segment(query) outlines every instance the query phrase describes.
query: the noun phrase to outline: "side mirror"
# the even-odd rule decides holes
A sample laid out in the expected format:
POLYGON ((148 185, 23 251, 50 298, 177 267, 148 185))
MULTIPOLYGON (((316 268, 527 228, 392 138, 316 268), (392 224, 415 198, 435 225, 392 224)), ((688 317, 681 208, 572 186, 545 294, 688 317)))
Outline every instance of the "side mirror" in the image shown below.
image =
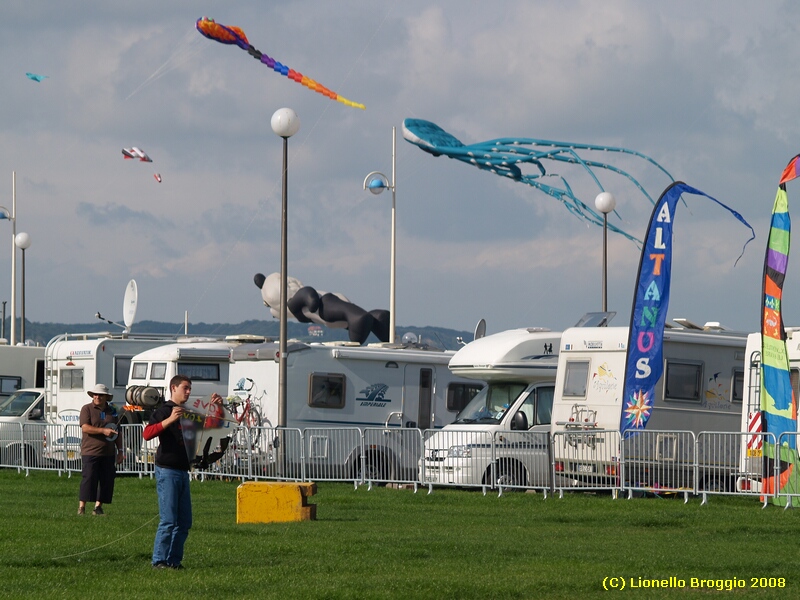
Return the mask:
POLYGON ((526 414, 520 410, 515 413, 512 419, 511 424, 511 429, 514 430, 524 431, 528 430, 528 422, 526 414))
POLYGON ((41 408, 37 407, 31 410, 28 416, 29 421, 30 420, 39 420, 43 417, 43 412, 41 408))

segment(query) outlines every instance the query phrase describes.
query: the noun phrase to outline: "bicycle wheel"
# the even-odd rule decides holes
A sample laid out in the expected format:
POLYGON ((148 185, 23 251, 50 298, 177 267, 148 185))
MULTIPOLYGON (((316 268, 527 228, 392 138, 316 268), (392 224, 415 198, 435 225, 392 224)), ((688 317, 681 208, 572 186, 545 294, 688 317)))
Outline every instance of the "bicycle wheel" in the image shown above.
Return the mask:
POLYGON ((250 442, 253 447, 257 446, 260 440, 262 419, 259 411, 257 407, 251 406, 244 418, 242 424, 246 426, 250 431, 250 442))

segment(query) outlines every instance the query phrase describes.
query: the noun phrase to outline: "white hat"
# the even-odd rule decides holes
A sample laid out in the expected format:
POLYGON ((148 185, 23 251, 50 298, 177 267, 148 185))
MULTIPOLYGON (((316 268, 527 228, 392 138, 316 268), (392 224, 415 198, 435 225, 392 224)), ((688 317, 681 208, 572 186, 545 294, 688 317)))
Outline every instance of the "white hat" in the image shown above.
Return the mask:
POLYGON ((90 396, 99 395, 103 395, 108 396, 109 399, 113 397, 109 389, 106 385, 102 384, 96 384, 95 387, 86 393, 90 396))

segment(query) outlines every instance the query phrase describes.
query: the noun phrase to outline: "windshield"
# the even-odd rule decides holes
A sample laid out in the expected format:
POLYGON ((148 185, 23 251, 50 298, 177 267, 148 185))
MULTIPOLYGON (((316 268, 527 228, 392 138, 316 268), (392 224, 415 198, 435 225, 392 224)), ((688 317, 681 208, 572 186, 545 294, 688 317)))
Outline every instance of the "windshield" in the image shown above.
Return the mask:
POLYGON ((463 424, 480 423, 484 424, 499 423, 508 409, 527 387, 527 383, 490 383, 481 390, 457 416, 453 424, 463 424))
POLYGON ((15 393, 0 403, 0 417, 21 417, 31 404, 40 396, 40 392, 26 391, 22 391, 15 393))

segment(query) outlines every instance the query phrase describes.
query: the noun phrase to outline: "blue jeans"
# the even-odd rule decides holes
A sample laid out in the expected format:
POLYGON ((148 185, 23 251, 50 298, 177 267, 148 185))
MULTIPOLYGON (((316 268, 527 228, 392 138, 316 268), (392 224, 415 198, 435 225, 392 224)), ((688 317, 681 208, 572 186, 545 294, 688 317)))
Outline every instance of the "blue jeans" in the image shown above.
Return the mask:
POLYGON ((155 465, 155 475, 159 505, 160 521, 156 534, 152 559, 153 564, 164 562, 171 566, 176 566, 182 563, 185 542, 192 524, 192 511, 189 473, 185 471, 162 467, 155 465))

